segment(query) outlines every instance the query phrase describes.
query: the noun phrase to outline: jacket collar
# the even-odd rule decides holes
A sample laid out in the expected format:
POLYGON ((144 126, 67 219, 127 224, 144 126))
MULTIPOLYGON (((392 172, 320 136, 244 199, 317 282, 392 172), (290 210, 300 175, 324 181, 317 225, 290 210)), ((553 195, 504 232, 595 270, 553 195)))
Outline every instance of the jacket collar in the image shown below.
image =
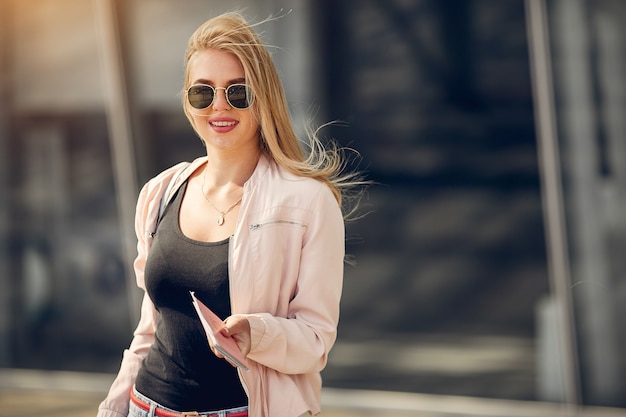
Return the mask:
POLYGON ((270 161, 266 155, 262 153, 259 158, 257 165, 251 176, 244 185, 244 190, 249 190, 255 188, 262 180, 268 171, 270 167, 270 161))

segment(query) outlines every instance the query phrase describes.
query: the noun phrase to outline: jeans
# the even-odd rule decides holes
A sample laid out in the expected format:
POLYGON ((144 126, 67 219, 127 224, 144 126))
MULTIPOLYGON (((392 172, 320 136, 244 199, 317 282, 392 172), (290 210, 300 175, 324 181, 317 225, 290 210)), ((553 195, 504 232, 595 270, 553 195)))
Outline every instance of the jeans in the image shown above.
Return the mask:
MULTIPOLYGON (((128 417, 154 417, 154 410, 157 408, 173 412, 182 413, 182 412, 164 407, 138 392, 133 386, 134 393, 137 398, 151 406, 151 411, 146 411, 144 410, 131 401, 130 402, 128 417)), ((209 414, 221 417, 228 417, 229 413, 245 411, 249 408, 245 406, 243 407, 235 408, 224 410, 213 411, 199 412, 199 417, 204 416, 209 414)))

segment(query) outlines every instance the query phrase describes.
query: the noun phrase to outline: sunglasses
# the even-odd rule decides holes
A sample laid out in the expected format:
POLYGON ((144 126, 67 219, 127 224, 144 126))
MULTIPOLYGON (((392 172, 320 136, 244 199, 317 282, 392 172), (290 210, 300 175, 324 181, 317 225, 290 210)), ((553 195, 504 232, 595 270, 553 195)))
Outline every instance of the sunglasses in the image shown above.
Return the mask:
POLYGON ((194 108, 200 110, 208 108, 214 102, 216 95, 216 90, 225 90, 226 99, 230 106, 237 109, 247 109, 252 105, 254 98, 252 91, 246 84, 233 84, 227 87, 213 87, 209 85, 201 84, 197 84, 189 87, 186 93, 189 104, 194 108))

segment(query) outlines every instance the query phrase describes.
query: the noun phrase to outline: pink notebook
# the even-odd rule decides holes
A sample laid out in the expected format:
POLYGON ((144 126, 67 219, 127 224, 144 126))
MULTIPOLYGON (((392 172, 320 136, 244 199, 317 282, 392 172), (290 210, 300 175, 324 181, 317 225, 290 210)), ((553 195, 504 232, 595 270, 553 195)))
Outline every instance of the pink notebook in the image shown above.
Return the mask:
POLYGON ((248 372, 248 367, 247 360, 240 350, 235 340, 222 334, 221 330, 224 326, 223 322, 218 316, 196 297, 194 292, 190 292, 194 306, 202 324, 210 344, 219 352, 231 362, 243 370, 248 372))

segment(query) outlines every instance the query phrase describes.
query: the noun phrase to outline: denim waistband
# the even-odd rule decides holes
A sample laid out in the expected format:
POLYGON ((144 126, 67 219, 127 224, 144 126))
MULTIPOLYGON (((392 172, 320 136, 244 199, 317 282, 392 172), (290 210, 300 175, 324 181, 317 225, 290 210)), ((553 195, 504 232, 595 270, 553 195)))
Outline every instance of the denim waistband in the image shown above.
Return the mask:
POLYGON ((183 416, 217 417, 243 417, 247 415, 248 406, 246 406, 222 410, 206 411, 186 411, 184 412, 171 409, 160 404, 154 401, 137 391, 135 387, 133 387, 133 395, 138 402, 144 404, 136 404, 131 395, 131 402, 133 402, 140 407, 144 406, 148 408, 147 412, 153 408, 155 409, 154 416, 165 415, 168 417, 176 415, 183 416))

